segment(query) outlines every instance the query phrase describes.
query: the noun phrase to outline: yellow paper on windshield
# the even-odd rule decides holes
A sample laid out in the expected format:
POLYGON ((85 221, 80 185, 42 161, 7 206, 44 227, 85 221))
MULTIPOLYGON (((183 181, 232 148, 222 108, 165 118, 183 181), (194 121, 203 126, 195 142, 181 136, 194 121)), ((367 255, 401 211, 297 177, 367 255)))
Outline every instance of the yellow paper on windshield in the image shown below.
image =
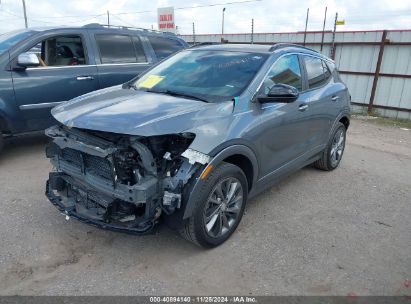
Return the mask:
POLYGON ((143 81, 137 86, 140 88, 145 88, 150 89, 156 85, 164 79, 166 77, 155 75, 150 75, 143 81))

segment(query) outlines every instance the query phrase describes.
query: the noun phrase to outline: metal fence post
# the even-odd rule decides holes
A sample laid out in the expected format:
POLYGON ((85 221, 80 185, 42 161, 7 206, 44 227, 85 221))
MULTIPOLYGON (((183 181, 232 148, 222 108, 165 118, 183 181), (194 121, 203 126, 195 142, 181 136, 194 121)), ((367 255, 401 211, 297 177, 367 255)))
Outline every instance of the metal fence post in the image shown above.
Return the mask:
POLYGON ((370 114, 372 111, 378 82, 378 77, 379 79, 380 72, 383 56, 386 40, 387 34, 387 30, 384 30, 382 36, 382 40, 381 38, 379 53, 375 71, 374 76, 373 84, 372 86, 370 100, 368 106, 368 113, 370 114))
POLYGON ((254 19, 252 19, 251 28, 251 44, 255 43, 254 42, 254 19))
POLYGON ((192 24, 192 31, 193 41, 193 45, 197 44, 196 43, 195 27, 194 21, 192 24))
POLYGON ((336 31, 338 16, 338 11, 335 16, 334 28, 332 36, 332 45, 330 51, 330 55, 331 59, 335 60, 335 47, 336 49, 335 42, 336 31))

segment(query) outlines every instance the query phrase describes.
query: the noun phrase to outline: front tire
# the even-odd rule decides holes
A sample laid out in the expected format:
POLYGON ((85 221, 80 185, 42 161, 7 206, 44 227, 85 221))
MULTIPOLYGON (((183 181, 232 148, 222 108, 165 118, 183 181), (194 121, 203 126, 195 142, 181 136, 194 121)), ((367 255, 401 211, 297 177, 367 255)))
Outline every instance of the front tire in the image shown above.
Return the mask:
POLYGON ((319 169, 327 171, 331 171, 338 167, 342 158, 345 147, 346 135, 346 127, 339 121, 330 139, 326 149, 324 151, 320 159, 314 162, 314 166, 319 169))
POLYGON ((184 238, 193 243, 202 247, 209 248, 215 247, 223 243, 230 237, 237 227, 243 215, 248 193, 248 186, 246 177, 243 171, 235 165, 223 162, 206 177, 203 188, 195 194, 194 192, 196 205, 194 208, 193 215, 189 218, 180 232, 184 238))

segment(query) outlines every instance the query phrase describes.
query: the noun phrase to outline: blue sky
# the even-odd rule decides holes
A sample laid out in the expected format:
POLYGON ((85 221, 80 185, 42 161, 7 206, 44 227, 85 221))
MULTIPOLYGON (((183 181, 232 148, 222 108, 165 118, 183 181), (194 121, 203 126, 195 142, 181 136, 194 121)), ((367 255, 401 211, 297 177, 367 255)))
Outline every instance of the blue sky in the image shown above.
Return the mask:
MULTIPOLYGON (((264 0, 252 2, 231 4, 223 4, 228 2, 240 2, 245 0, 199 0, 195 1, 179 0, 76 0, 62 1, 40 0, 26 0, 29 26, 81 25, 94 22, 107 23, 106 10, 110 11, 112 24, 150 28, 157 29, 157 7, 173 6, 176 8, 214 4, 222 4, 209 7, 181 9, 175 11, 176 24, 181 34, 191 34, 193 21, 195 25, 197 34, 221 33, 221 16, 222 8, 226 6, 225 33, 251 32, 251 18, 255 19, 255 32, 266 32, 299 31, 304 30, 306 10, 310 7, 310 15, 308 25, 308 30, 321 30, 324 14, 324 7, 328 6, 328 17, 326 29, 331 30, 335 15, 337 10, 341 19, 346 19, 346 25, 338 27, 338 30, 355 30, 396 29, 411 28, 411 0, 377 0, 373 1, 365 0, 312 0, 304 1, 290 0, 286 1, 264 0)), ((22 4, 21 0, 0 0, 0 33, 24 27, 22 4)))

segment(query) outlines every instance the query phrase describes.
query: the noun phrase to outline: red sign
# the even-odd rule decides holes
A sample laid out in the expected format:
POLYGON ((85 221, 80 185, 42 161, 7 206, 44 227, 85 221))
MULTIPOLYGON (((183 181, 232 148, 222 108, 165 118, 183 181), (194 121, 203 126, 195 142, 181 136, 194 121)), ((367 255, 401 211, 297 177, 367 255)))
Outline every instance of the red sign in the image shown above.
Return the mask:
POLYGON ((158 27, 160 31, 172 32, 174 33, 175 32, 174 13, 174 8, 172 7, 167 7, 163 8, 158 8, 158 27))

